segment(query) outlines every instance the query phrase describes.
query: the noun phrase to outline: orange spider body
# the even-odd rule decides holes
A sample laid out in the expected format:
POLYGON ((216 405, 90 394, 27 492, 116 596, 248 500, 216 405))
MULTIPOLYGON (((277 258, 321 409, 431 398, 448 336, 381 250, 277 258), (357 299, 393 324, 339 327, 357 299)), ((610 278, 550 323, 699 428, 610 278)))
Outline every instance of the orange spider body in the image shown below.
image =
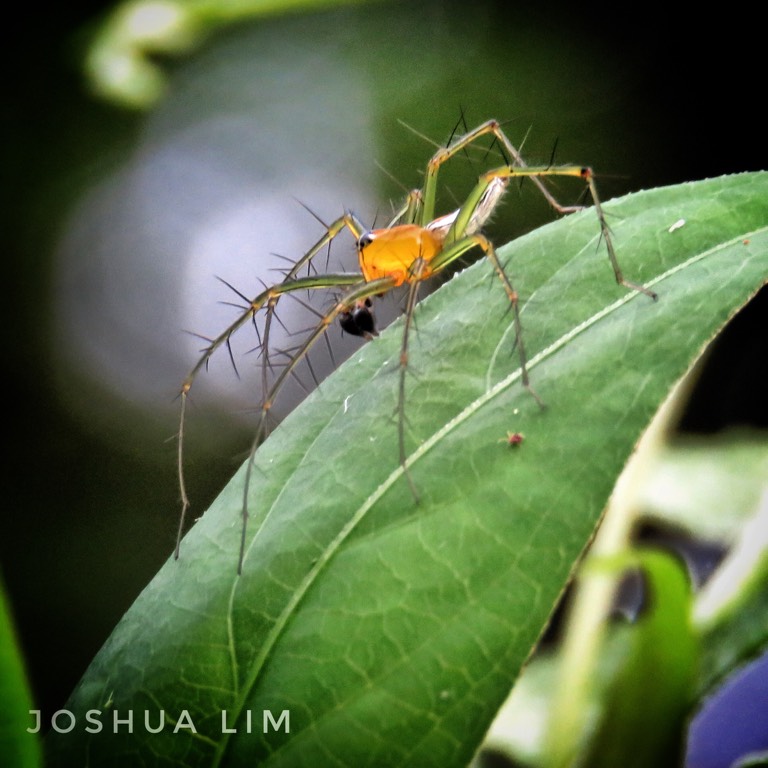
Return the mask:
POLYGON ((360 268, 367 283, 379 278, 390 277, 395 281, 395 287, 410 281, 413 275, 413 264, 419 258, 424 262, 418 279, 424 279, 432 274, 428 263, 443 250, 443 239, 439 231, 413 224, 404 224, 382 229, 376 229, 365 234, 358 243, 358 252, 360 268))

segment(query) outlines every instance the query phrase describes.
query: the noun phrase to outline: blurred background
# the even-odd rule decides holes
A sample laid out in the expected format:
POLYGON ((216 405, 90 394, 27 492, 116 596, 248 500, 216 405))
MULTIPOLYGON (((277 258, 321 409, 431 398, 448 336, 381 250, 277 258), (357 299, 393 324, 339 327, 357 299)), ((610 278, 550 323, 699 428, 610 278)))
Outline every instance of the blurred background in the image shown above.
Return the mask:
MULTIPOLYGON (((235 315, 226 302, 240 301, 216 276, 251 296, 286 263, 274 254, 296 258, 323 233, 322 226, 304 206, 328 222, 349 206, 366 222, 385 221, 408 187, 418 186, 434 142, 445 142, 463 114, 469 127, 495 116, 532 162, 576 162, 594 166, 604 198, 649 187, 768 167, 764 127, 754 109, 763 74, 752 37, 758 21, 732 6, 715 19, 669 17, 663 9, 555 3, 525 5, 501 0, 387 2, 383 0, 259 11, 259 4, 233 4, 230 15, 199 4, 140 6, 77 2, 22 14, 7 30, 2 207, 6 270, 10 275, 2 359, 6 395, 7 497, 0 523, 0 561, 38 706, 49 713, 60 707, 115 624, 174 548, 179 502, 175 458, 179 384, 195 361, 201 335, 216 335, 235 315), (135 45, 153 50, 151 58, 139 59, 135 45)), ((246 328, 234 349, 239 378, 223 351, 195 384, 189 418, 189 490, 198 516, 246 456, 257 397, 255 338, 246 328)), ((765 300, 710 387, 730 397, 699 400, 687 427, 710 430, 734 421, 766 426, 765 406, 754 380, 765 370, 765 300)), ((498 244, 552 219, 550 212, 531 188, 511 193, 491 232, 498 244)), ((465 194, 477 169, 460 161, 446 177, 445 211, 465 194)), ((338 332, 334 355, 339 361, 358 345, 338 332)), ((333 256, 352 267, 354 255, 349 238, 333 256)), ((282 318, 296 332, 312 319, 300 314, 282 318)), ((328 355, 312 360, 320 377, 333 367, 328 355)), ((580 190, 564 186, 556 193, 574 203, 580 190)), ((297 386, 283 406, 303 394, 297 386)))

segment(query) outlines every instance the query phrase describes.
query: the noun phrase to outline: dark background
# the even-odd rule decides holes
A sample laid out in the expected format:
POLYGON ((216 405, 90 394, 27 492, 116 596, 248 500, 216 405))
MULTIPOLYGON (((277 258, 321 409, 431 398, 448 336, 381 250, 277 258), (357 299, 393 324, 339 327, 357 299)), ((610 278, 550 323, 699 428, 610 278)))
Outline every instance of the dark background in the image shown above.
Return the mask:
MULTIPOLYGON (((3 508, 0 560, 37 704, 48 713, 61 706, 110 630, 173 549, 178 503, 174 448, 176 388, 195 358, 183 329, 181 262, 166 262, 162 277, 148 276, 138 255, 134 272, 109 260, 165 233, 154 260, 189 247, 191 226, 212 208, 210 173, 236 175, 243 205, 279 186, 279 204, 293 206, 291 189, 325 218, 358 203, 358 185, 369 192, 363 217, 402 193, 396 181, 415 186, 432 148, 397 122, 400 118, 437 142, 446 139, 463 109, 470 126, 490 117, 510 120, 509 132, 518 142, 530 128, 526 156, 546 163, 557 143, 557 160, 594 165, 605 198, 649 187, 768 167, 763 116, 764 69, 760 19, 732 4, 714 16, 667 7, 542 4, 539 9, 486 0, 473 4, 422 2, 384 4, 251 21, 221 30, 188 55, 164 62, 171 81, 168 95, 149 112, 126 109, 90 95, 80 67, 88 35, 109 4, 72 3, 22 15, 6 31, 2 226, 6 282, 2 353, 8 496, 3 508), (165 175, 168 196, 125 214, 125 199, 136 191, 114 182, 160 147, 182 153, 165 175), (284 161, 262 174, 265 154, 278 142, 281 123, 291 135, 284 161), (155 217, 174 220, 171 229, 151 229, 137 242, 133 224, 155 217), (333 175, 342 191, 339 202, 311 182, 333 175), (204 170, 187 175, 184 157, 213 156, 204 170), (175 185, 203 190, 177 210, 175 185), (199 127, 222 113, 232 120, 210 130, 199 127), (135 323, 146 315, 152 334, 137 331, 135 323), (122 290, 110 294, 110 275, 118 274, 122 290), (106 374, 94 362, 111 351, 106 374), (242 180, 261 173, 258 190, 242 180), (82 214, 86 198, 98 212, 82 214), (359 151, 349 146, 365 135, 359 151)), ((765 299, 750 309, 752 318, 711 367, 684 426, 707 431, 739 422, 768 426, 760 382, 766 381, 765 299)), ((245 400, 218 402, 215 390, 194 409, 201 425, 190 438, 191 490, 199 514, 236 468, 250 439, 245 400)), ((547 208, 534 202, 499 217, 494 235, 499 243, 549 219, 547 208)), ((229 276, 225 266, 209 263, 211 293, 192 300, 203 314, 227 296, 213 275, 229 276)), ((247 244, 250 256, 276 249, 265 226, 247 244)), ((316 223, 305 214, 306 246, 318 235, 316 223)))

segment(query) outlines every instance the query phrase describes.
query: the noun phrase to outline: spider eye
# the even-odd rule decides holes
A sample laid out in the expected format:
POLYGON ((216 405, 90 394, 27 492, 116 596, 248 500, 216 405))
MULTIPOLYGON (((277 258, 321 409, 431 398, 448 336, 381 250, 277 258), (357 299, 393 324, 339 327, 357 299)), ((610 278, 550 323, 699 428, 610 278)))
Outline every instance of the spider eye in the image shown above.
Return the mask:
POLYGON ((368 246, 374 239, 373 235, 369 232, 364 232, 360 237, 357 244, 359 249, 361 250, 368 246))

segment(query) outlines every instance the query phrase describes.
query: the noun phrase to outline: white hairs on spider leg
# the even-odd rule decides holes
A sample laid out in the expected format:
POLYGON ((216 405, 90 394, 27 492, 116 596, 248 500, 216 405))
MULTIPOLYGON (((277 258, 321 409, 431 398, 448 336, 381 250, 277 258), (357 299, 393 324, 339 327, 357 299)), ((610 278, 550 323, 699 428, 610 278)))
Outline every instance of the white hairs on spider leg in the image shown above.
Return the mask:
POLYGON ((470 219, 466 229, 466 234, 474 234, 480 230, 485 223, 489 220, 498 204, 505 193, 509 184, 510 178, 504 178, 494 177, 489 183, 475 209, 470 219))
MULTIPOLYGON (((483 193, 466 227, 465 234, 469 235, 476 234, 490 218, 507 189, 510 179, 497 177, 492 179, 483 193)), ((439 217, 427 224, 426 228, 444 237, 456 219, 460 209, 456 209, 450 213, 439 217)))

